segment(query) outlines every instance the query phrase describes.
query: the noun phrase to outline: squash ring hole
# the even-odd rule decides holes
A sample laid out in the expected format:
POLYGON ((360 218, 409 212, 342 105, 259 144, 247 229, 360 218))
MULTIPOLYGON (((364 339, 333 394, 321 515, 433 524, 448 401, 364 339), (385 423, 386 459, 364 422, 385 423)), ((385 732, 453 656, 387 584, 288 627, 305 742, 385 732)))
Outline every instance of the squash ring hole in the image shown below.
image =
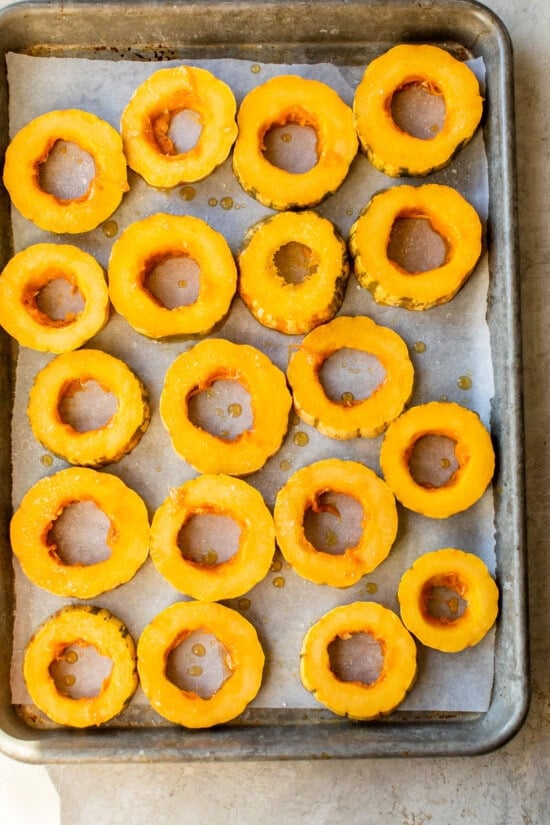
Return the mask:
POLYGON ((194 392, 188 398, 188 415, 191 423, 214 436, 225 441, 232 441, 238 438, 244 432, 252 429, 254 423, 251 396, 247 388, 236 379, 217 379, 205 388, 194 392))
POLYGON ((294 174, 302 174, 310 171, 317 165, 319 157, 318 140, 317 130, 312 123, 301 121, 296 123, 291 119, 282 124, 271 124, 263 136, 263 156, 272 166, 294 174))
POLYGON ((103 388, 100 383, 92 379, 84 380, 76 379, 68 384, 62 393, 58 408, 59 415, 62 421, 76 431, 82 433, 105 428, 112 419, 118 408, 118 401, 115 394, 103 388))
POLYGON ((459 621, 468 606, 465 596, 467 588, 456 573, 431 578, 423 585, 420 597, 422 613, 427 621, 436 625, 440 624, 447 625, 459 621))
POLYGON ((66 203, 82 201, 89 197, 92 183, 96 176, 96 166, 93 156, 74 142, 57 139, 53 144, 45 159, 38 164, 38 185, 42 191, 53 196, 58 202, 66 203))
POLYGON ((354 682, 369 686, 377 682, 381 675, 384 658, 384 646, 372 633, 365 631, 339 635, 329 644, 327 649, 329 657, 330 667, 336 678, 343 682, 354 682))
POLYGON ((345 407, 349 407, 370 397, 384 382, 386 378, 386 371, 382 363, 375 355, 363 350, 358 350, 351 347, 343 347, 325 358, 319 372, 319 380, 327 397, 332 401, 340 403, 345 407))
POLYGON ((291 241, 282 245, 277 251, 274 256, 274 262, 277 274, 281 278, 288 284, 299 284, 303 283, 311 277, 318 271, 320 260, 317 252, 304 244, 295 241, 291 241))
POLYGON ((37 289, 33 284, 29 283, 23 295, 23 303, 28 313, 43 326, 54 327, 65 327, 75 322, 83 311, 85 304, 83 297, 76 283, 60 274, 51 278, 37 289))
POLYGON ((235 556, 239 549, 241 538, 241 528, 233 518, 222 513, 206 512, 193 514, 182 526, 178 535, 178 545, 184 559, 205 567, 214 567, 228 561, 235 556))
POLYGON ((50 665, 49 671, 58 692, 62 695, 74 700, 83 699, 92 699, 100 695, 104 682, 110 678, 113 668, 113 661, 109 657, 101 655, 93 645, 75 642, 63 649, 50 665))
POLYGON ((397 217, 392 226, 388 243, 387 254, 388 259, 399 266, 405 273, 413 275, 434 270, 444 265, 448 261, 449 250, 447 242, 433 227, 428 217, 420 214, 416 215, 403 215, 397 217))
POLYGON ((170 310, 194 304, 199 299, 201 267, 191 256, 178 254, 169 254, 156 256, 146 263, 143 284, 144 288, 160 306, 170 310))
POLYGON ((424 140, 431 140, 441 131, 444 125, 446 116, 446 106, 443 94, 436 84, 427 80, 415 80, 415 81, 403 84, 393 93, 390 103, 391 116, 396 126, 404 132, 414 137, 424 140))
POLYGON ((66 504, 57 518, 50 527, 47 541, 53 553, 66 565, 92 565, 107 560, 111 555, 111 550, 107 541, 111 527, 111 522, 104 512, 93 501, 77 500, 66 504))
POLYGON ((203 129, 200 114, 191 108, 183 108, 168 112, 164 112, 160 115, 151 119, 151 126, 156 144, 161 153, 168 156, 186 154, 197 146, 203 129))
POLYGON ((449 437, 436 434, 427 434, 418 439, 413 445, 408 464, 410 473, 415 482, 425 488, 437 488, 444 487, 451 483, 460 466, 455 454, 457 443, 449 437))
POLYGON ((304 536, 317 551, 337 555, 343 555, 347 549, 357 546, 361 538, 364 528, 365 515, 363 507, 359 501, 352 496, 334 491, 319 492, 304 513, 304 536))
POLYGON ((166 678, 184 692, 195 694, 203 699, 209 699, 215 695, 232 674, 231 660, 227 649, 214 634, 202 629, 198 629, 186 635, 177 641, 168 654, 166 664, 166 678))

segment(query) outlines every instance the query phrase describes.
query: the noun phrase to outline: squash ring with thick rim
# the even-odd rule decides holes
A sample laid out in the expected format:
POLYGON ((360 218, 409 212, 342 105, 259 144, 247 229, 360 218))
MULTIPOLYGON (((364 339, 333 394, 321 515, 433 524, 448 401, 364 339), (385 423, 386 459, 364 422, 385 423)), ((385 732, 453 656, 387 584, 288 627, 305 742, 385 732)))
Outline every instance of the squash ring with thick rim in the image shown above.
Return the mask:
POLYGON ((126 485, 116 476, 85 468, 69 468, 38 481, 24 496, 11 521, 10 534, 12 549, 26 576, 38 586, 59 596, 88 599, 115 588, 131 579, 147 558, 149 546, 149 524, 146 506, 138 494, 126 485), (58 554, 58 549, 51 539, 50 530, 65 508, 77 502, 92 502, 110 521, 106 542, 111 552, 107 559, 90 564, 70 564, 63 562, 58 554))
POLYGON ((229 86, 205 69, 197 67, 178 66, 157 70, 136 89, 121 118, 121 134, 129 166, 140 175, 152 186, 169 188, 179 184, 199 181, 206 177, 227 158, 237 134, 235 98, 229 86), (190 111, 198 115, 201 131, 196 144, 187 151, 179 152, 169 134, 169 129, 172 117, 181 111, 190 111))
POLYGON ((402 576, 398 590, 398 597, 402 620, 411 633, 426 646, 445 652, 458 652, 479 643, 494 624, 498 613, 499 590, 483 561, 475 555, 455 548, 444 548, 421 555, 402 576), (466 602, 464 612, 455 618, 437 618, 430 613, 429 606, 431 591, 438 587, 451 591, 466 602))
POLYGON ((355 583, 365 574, 374 570, 389 554, 397 533, 397 510, 394 497, 389 488, 374 472, 364 465, 354 461, 334 459, 326 459, 304 467, 295 472, 278 492, 274 510, 274 519, 277 542, 284 557, 299 575, 315 583, 339 587, 347 587, 355 583), (305 535, 304 518, 308 509, 318 510, 321 497, 326 492, 342 493, 358 501, 363 511, 361 536, 358 543, 337 555, 317 550, 305 535))
POLYGON ((332 88, 319 81, 291 75, 283 75, 272 78, 249 92, 241 103, 237 119, 239 130, 233 153, 233 166, 236 176, 244 190, 265 206, 278 210, 313 206, 338 189, 345 178, 358 147, 352 111, 332 88), (317 163, 308 171, 295 173, 279 168, 268 161, 263 152, 265 135, 273 128, 291 124, 312 127, 317 135, 317 163))
POLYGON ((297 351, 290 358, 287 374, 293 393, 294 406, 299 416, 307 423, 313 425, 323 434, 336 439, 349 439, 357 437, 374 437, 384 430, 390 421, 399 415, 412 393, 414 373, 406 344, 398 334, 389 328, 378 325, 366 316, 341 316, 316 328, 306 335, 297 351), (375 356, 386 370, 384 379, 367 398, 343 403, 331 400, 326 394, 319 377, 319 373, 325 361, 337 351, 349 347, 375 356))
POLYGON ((60 725, 81 728, 100 725, 110 720, 124 710, 136 690, 138 682, 134 641, 122 621, 105 609, 87 605, 83 606, 70 605, 63 608, 48 618, 33 635, 25 651, 23 662, 23 675, 30 696, 35 705, 52 720, 60 725), (73 645, 93 646, 100 655, 110 658, 113 663, 111 673, 105 680, 97 696, 76 698, 71 698, 58 691, 50 670, 52 664, 63 657, 64 651, 73 645))
POLYGON ((192 602, 177 602, 159 613, 143 631, 137 645, 138 669, 142 687, 153 708, 163 717, 174 723, 191 728, 204 728, 224 723, 240 715, 256 695, 261 686, 265 657, 255 629, 252 624, 237 612, 223 605, 213 602, 192 602), (203 698, 194 692, 182 689, 167 678, 166 669, 168 656, 185 638, 198 631, 213 634, 226 651, 226 662, 231 672, 229 676, 212 696, 203 698))
POLYGON ((355 602, 334 608, 324 615, 309 629, 302 643, 300 669, 302 682, 318 701, 336 714, 359 720, 368 720, 390 713, 404 700, 414 681, 416 673, 416 646, 412 637, 395 613, 379 604, 372 602, 355 602), (383 657, 382 667, 377 679, 369 684, 358 681, 344 681, 338 678, 331 669, 329 650, 329 645, 337 638, 345 639, 356 633, 368 633, 379 643, 383 657))
POLYGON ((265 326, 289 334, 299 334, 308 332, 316 326, 331 319, 341 306, 349 271, 345 245, 331 222, 311 211, 298 212, 286 212, 268 217, 251 228, 247 234, 243 248, 238 256, 239 274, 239 294, 258 321, 265 326), (275 260, 277 252, 290 243, 300 244, 310 251, 314 262, 312 271, 299 283, 289 283, 279 272, 275 260))
POLYGON ((206 334, 223 319, 229 310, 237 285, 237 270, 231 251, 224 237, 202 220, 193 216, 177 216, 159 213, 131 224, 113 245, 108 268, 110 297, 116 310, 141 334, 157 339, 165 337, 206 334), (146 286, 146 276, 159 262, 176 257, 188 257, 199 266, 199 292, 195 302, 170 309, 153 296, 146 286))
POLYGON ((453 298, 467 280, 478 262, 482 248, 482 224, 474 208, 455 190, 450 187, 436 184, 426 184, 422 186, 397 186, 375 195, 350 230, 350 248, 354 259, 356 276, 360 284, 369 290, 377 303, 404 307, 411 310, 424 310, 447 302, 453 298), (397 219, 420 218, 428 220, 433 230, 438 233, 445 243, 446 255, 443 264, 426 271, 411 273, 388 257, 388 246, 393 226, 397 219))
POLYGON ((397 499, 407 508, 432 518, 446 518, 467 509, 482 497, 493 476, 495 464, 495 455, 490 435, 476 413, 453 402, 434 402, 409 408, 390 425, 383 438, 380 454, 380 463, 384 477, 397 499), (439 487, 422 485, 416 482, 411 473, 409 463, 415 444, 424 436, 437 436, 447 438, 455 442, 454 453, 459 466, 448 481, 439 487))
POLYGON ((167 371, 160 399, 160 412, 163 423, 169 434, 175 451, 200 473, 225 473, 238 476, 249 474, 259 469, 280 447, 287 430, 291 401, 284 375, 264 353, 249 345, 237 344, 221 339, 212 338, 200 342, 177 357, 167 371), (192 396, 211 387, 217 380, 236 380, 250 393, 253 425, 231 440, 218 437, 192 422, 189 413, 189 403, 192 396))
POLYGON ((22 345, 36 350, 60 353, 76 349, 93 337, 108 321, 110 311, 108 289, 102 268, 92 256, 73 245, 41 243, 26 248, 11 258, 0 276, 0 325, 22 345), (82 298, 84 306, 82 310, 61 320, 55 320, 39 309, 36 299, 41 290, 51 282, 60 279, 65 280, 82 298))
POLYGON ((30 391, 27 411, 32 430, 36 438, 49 450, 72 464, 96 467, 119 460, 137 445, 149 423, 150 411, 145 388, 141 381, 123 361, 102 351, 93 349, 82 349, 58 355, 39 372, 30 391), (66 395, 79 389, 88 381, 95 381, 105 391, 113 393, 117 400, 117 409, 106 424, 95 429, 79 431, 63 420, 60 411, 61 402, 66 395))
POLYGON ((128 188, 126 161, 122 148, 122 142, 119 134, 110 124, 90 113, 79 110, 63 110, 49 112, 29 122, 12 139, 5 153, 4 182, 14 205, 22 215, 44 230, 59 233, 83 233, 94 229, 116 210, 128 188), (56 141, 72 142, 94 159, 95 175, 84 194, 78 197, 67 199, 60 198, 43 190, 40 185, 40 166, 46 161, 56 141))
POLYGON ((169 496, 156 511, 152 520, 150 553, 152 561, 161 574, 179 591, 199 600, 216 601, 237 597, 248 591, 266 575, 272 562, 275 548, 275 536, 272 516, 258 491, 240 479, 222 475, 201 475, 170 491, 169 496), (178 542, 180 531, 192 518, 202 514, 214 514, 231 518, 240 528, 239 545, 235 554, 224 562, 205 564, 184 557, 178 542))
POLYGON ((403 44, 391 48, 368 65, 355 93, 353 105, 357 131, 362 148, 373 165, 388 176, 423 176, 443 167, 473 136, 480 122, 483 110, 483 100, 480 94, 478 80, 470 68, 441 48, 431 45, 417 45, 403 44), (443 96, 446 111, 443 128, 428 140, 416 137, 399 128, 392 117, 392 99, 395 93, 413 83, 419 83, 443 96))

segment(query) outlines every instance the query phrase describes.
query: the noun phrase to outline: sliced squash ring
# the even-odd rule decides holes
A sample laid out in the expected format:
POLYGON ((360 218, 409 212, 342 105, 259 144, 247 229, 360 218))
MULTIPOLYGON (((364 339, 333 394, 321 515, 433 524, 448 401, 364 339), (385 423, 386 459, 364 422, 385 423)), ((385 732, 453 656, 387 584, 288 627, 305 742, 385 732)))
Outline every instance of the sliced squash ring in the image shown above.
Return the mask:
POLYGON ((167 371, 160 399, 160 412, 162 421, 170 436, 174 450, 200 473, 223 473, 240 476, 255 472, 279 449, 287 430, 291 399, 283 373, 262 352, 251 346, 213 338, 200 342, 177 357, 167 371), (192 396, 211 387, 217 380, 236 380, 250 393, 253 424, 231 440, 218 437, 192 422, 189 415, 189 403, 192 396))
POLYGON ((455 403, 436 401, 410 408, 389 426, 381 445, 380 462, 384 477, 397 499, 407 508, 432 518, 446 518, 467 509, 482 497, 493 476, 495 464, 495 456, 490 435, 476 413, 455 403), (411 473, 409 463, 415 444, 422 438, 427 435, 445 437, 455 442, 455 456, 459 466, 449 480, 439 487, 425 486, 416 482, 411 473))
POLYGON ((272 516, 258 491, 240 479, 222 475, 201 475, 170 491, 169 496, 154 513, 151 529, 151 558, 157 569, 177 590, 199 600, 216 601, 241 596, 266 576, 271 564, 275 548, 275 536, 272 516), (215 514, 231 518, 240 528, 239 546, 235 554, 225 562, 205 564, 184 557, 178 543, 179 533, 192 517, 203 514, 215 514))
POLYGON ((416 673, 416 646, 414 640, 395 613, 379 604, 372 602, 356 602, 334 608, 319 619, 308 631, 303 641, 301 652, 301 678, 304 685, 318 701, 336 714, 359 720, 368 720, 390 713, 403 701, 413 684, 416 673), (380 643, 383 659, 382 667, 378 678, 370 684, 357 681, 344 681, 338 678, 331 669, 329 647, 336 638, 345 639, 356 633, 367 633, 380 643))
POLYGON ((349 272, 345 245, 331 222, 311 211, 297 212, 285 212, 269 217, 252 227, 246 236, 243 248, 238 256, 239 274, 239 294, 258 321, 265 326, 289 334, 300 334, 308 332, 316 326, 331 319, 341 306, 349 272), (311 252, 312 270, 303 280, 297 283, 287 282, 277 269, 276 254, 290 243, 299 244, 311 252))
POLYGON ((332 88, 319 81, 291 75, 282 75, 271 79, 250 91, 241 102, 237 119, 239 130, 233 153, 233 167, 237 178, 245 191, 265 206, 278 210, 313 206, 338 189, 345 178, 358 147, 352 111, 332 88), (312 127, 317 135, 317 162, 309 171, 293 173, 271 164, 264 155, 264 140, 270 129, 289 124, 312 127))
POLYGON ((154 187, 169 188, 179 184, 199 181, 206 177, 227 158, 237 134, 235 98, 229 86, 205 69, 183 65, 157 70, 136 89, 121 117, 121 133, 129 166, 154 187), (189 151, 179 152, 168 133, 172 117, 182 111, 191 111, 199 117, 201 131, 196 143, 189 151))
POLYGON ((26 124, 12 139, 5 153, 4 183, 14 205, 23 216, 44 230, 59 233, 82 233, 94 229, 111 215, 119 205, 124 193, 128 190, 126 160, 123 153, 120 135, 111 125, 90 113, 79 110, 70 109, 50 112, 40 116, 26 124), (84 195, 70 199, 62 199, 43 190, 40 185, 40 166, 46 161, 56 141, 72 142, 94 159, 95 175, 84 195))
POLYGON ((58 355, 38 373, 30 392, 27 411, 32 430, 36 438, 49 450, 72 464, 96 467, 119 460, 137 445, 149 423, 150 411, 145 388, 141 381, 123 361, 102 351, 93 349, 82 349, 58 355), (96 381, 104 391, 113 393, 117 399, 117 410, 104 426, 84 431, 77 430, 63 420, 60 413, 60 405, 66 395, 81 388, 88 381, 96 381))
POLYGON ((0 276, 0 325, 21 345, 41 351, 60 353, 76 349, 93 337, 107 322, 110 310, 107 286, 102 268, 92 256, 72 245, 44 243, 39 243, 24 249, 11 258, 0 276), (81 312, 61 320, 54 320, 37 306, 37 296, 44 287, 58 279, 64 279, 82 298, 84 306, 81 312))
POLYGON ((132 224, 123 232, 113 246, 108 267, 110 297, 115 308, 139 333, 155 339, 177 336, 200 335, 210 332, 227 314, 236 289, 237 271, 231 251, 224 237, 199 218, 192 216, 178 216, 166 214, 156 214, 132 224), (193 303, 169 309, 165 306, 146 288, 146 277, 160 261, 184 255, 196 262, 200 270, 200 285, 198 297, 193 303))
POLYGON ((368 65, 355 93, 353 107, 359 139, 363 150, 372 164, 388 176, 423 176, 445 166, 462 147, 472 138, 481 120, 483 103, 477 78, 470 68, 441 48, 431 45, 403 44, 391 48, 368 65), (392 117, 392 101, 394 94, 413 82, 422 84, 434 93, 443 95, 446 111, 443 127, 430 139, 415 137, 399 128, 392 117))
POLYGON ((25 651, 23 663, 24 680, 31 698, 35 705, 52 720, 60 725, 81 728, 100 725, 110 720, 124 710, 136 690, 138 682, 134 641, 122 621, 105 609, 89 605, 71 605, 63 608, 48 618, 33 635, 25 651), (93 646, 100 655, 110 658, 113 663, 110 675, 105 679, 98 695, 91 697, 71 698, 58 690, 50 671, 51 665, 63 657, 65 650, 73 645, 93 646))
POLYGON ((126 485, 116 476, 85 468, 68 468, 38 481, 25 495, 11 520, 10 533, 12 549, 27 577, 36 585, 59 596, 83 599, 89 599, 115 588, 131 579, 147 559, 149 544, 149 524, 146 506, 138 494, 126 485), (49 532, 65 508, 79 502, 93 502, 109 520, 110 525, 106 541, 111 553, 107 559, 91 564, 69 564, 62 561, 49 532))
POLYGON ((482 224, 474 208, 455 190, 447 186, 435 184, 427 184, 417 187, 404 185, 391 188, 375 195, 350 230, 350 247, 354 260, 356 277, 361 285, 368 289, 377 303, 404 307, 411 310, 424 310, 447 302, 453 298, 467 280, 478 262, 482 249, 482 224), (397 219, 422 218, 428 220, 433 230, 441 236, 446 248, 446 258, 440 266, 419 273, 410 273, 388 256, 388 246, 393 226, 397 219))
POLYGON ((369 468, 355 461, 332 459, 326 459, 304 467, 293 474, 278 492, 274 510, 274 519, 277 542, 285 558, 299 575, 315 583, 339 587, 347 587, 355 583, 365 574, 375 569, 389 554, 397 533, 397 511, 394 497, 387 485, 369 468), (350 547, 342 554, 333 554, 317 550, 305 535, 304 518, 308 509, 318 510, 321 497, 326 492, 340 493, 351 497, 358 501, 363 511, 361 537, 355 546, 350 547))
POLYGON ((214 602, 192 602, 177 602, 158 614, 144 630, 137 645, 138 669, 142 687, 153 708, 163 717, 174 723, 191 728, 205 728, 224 723, 240 715, 256 695, 261 686, 265 657, 255 629, 252 624, 234 610, 214 602), (169 654, 187 637, 198 631, 213 634, 226 651, 226 663, 231 673, 218 690, 209 698, 202 698, 196 693, 179 688, 166 676, 166 667, 169 654))
POLYGON ((445 652, 458 652, 479 643, 494 624, 498 613, 499 590, 483 561, 475 555, 455 548, 444 548, 421 555, 402 576, 398 590, 398 596, 402 620, 412 634, 426 646, 445 652), (429 611, 429 603, 433 589, 438 587, 449 589, 466 602, 464 612, 456 618, 437 618, 429 611))
POLYGON ((316 328, 305 336, 300 346, 290 358, 287 374, 292 390, 295 410, 306 423, 313 425, 323 434, 335 439, 349 439, 361 436, 374 437, 383 431, 391 420, 397 417, 411 396, 413 385, 413 368, 405 342, 395 331, 377 324, 366 316, 341 316, 316 328), (327 396, 320 380, 319 373, 325 361, 336 352, 345 348, 351 348, 373 355, 381 362, 386 374, 381 384, 365 399, 341 403, 332 400, 327 396))

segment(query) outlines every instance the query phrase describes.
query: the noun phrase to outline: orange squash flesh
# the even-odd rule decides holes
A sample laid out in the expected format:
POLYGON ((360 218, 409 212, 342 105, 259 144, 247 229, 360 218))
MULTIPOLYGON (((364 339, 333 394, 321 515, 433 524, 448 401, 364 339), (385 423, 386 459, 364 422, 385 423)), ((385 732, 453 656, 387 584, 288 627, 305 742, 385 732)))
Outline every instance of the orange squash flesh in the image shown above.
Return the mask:
POLYGON ((416 647, 413 639, 396 614, 379 604, 372 602, 356 602, 334 608, 319 619, 309 630, 304 638, 301 651, 300 670, 302 682, 318 701, 336 714, 359 720, 368 720, 390 713, 402 702, 413 683, 416 673, 416 647), (337 638, 344 639, 355 633, 370 633, 380 644, 383 656, 382 668, 377 679, 369 684, 353 681, 343 681, 334 674, 331 668, 328 647, 337 638))
POLYGON ((173 723, 192 728, 205 728, 224 723, 240 715, 256 695, 261 687, 265 657, 253 625, 232 609, 214 602, 176 602, 157 615, 142 633, 137 645, 138 665, 141 685, 151 705, 159 714, 173 723), (167 657, 184 639, 196 631, 201 631, 213 634, 227 651, 227 666, 231 672, 220 688, 209 698, 203 698, 194 692, 181 689, 166 676, 167 657))

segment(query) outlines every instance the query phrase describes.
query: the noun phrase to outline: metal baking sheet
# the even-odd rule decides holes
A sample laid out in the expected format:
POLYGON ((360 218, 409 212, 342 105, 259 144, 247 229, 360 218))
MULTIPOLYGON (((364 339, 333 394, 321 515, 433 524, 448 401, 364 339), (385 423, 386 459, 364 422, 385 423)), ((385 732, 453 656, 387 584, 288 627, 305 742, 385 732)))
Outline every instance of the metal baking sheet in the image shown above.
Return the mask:
MULTIPOLYGON (((495 679, 489 710, 480 714, 443 714, 398 711, 386 720, 361 724, 341 720, 321 710, 310 712, 282 708, 257 710, 222 728, 195 732, 160 724, 140 713, 97 731, 42 730, 23 722, 11 704, 9 681, 13 620, 13 576, 7 528, 11 514, 10 440, 13 346, 4 335, 1 340, 0 459, 2 463, 0 595, 0 640, 5 654, 0 666, 0 747, 11 756, 29 761, 156 760, 347 757, 477 753, 497 747, 515 733, 524 718, 528 699, 526 637, 523 455, 519 334, 511 48, 502 24, 484 8, 467 2, 405 3, 271 3, 208 2, 173 4, 14 4, 0 13, 0 46, 3 56, 9 52, 48 56, 146 60, 235 58, 280 63, 330 63, 361 66, 396 42, 434 42, 471 57, 483 57, 487 71, 487 112, 483 127, 489 162, 490 211, 487 236, 491 279, 488 316, 495 373, 495 392, 490 426, 497 449, 498 467, 495 482, 497 576, 502 595, 495 645, 495 679)), ((11 253, 8 198, 2 192, 2 265, 11 253)), ((2 149, 7 145, 7 79, 2 59, 0 95, 2 149)))

